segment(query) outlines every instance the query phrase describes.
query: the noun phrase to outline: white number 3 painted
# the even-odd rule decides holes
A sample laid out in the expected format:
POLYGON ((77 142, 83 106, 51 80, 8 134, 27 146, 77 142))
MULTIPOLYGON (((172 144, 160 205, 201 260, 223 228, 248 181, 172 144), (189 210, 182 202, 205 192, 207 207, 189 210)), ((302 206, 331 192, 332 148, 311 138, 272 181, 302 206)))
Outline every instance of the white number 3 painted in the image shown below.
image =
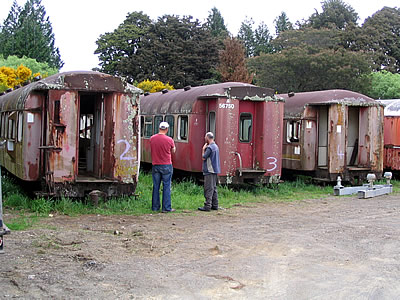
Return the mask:
POLYGON ((124 152, 120 155, 120 160, 131 160, 135 159, 133 157, 125 156, 128 152, 131 146, 130 146, 129 142, 123 139, 117 142, 117 144, 124 143, 125 143, 125 148, 124 152))
POLYGON ((269 172, 275 170, 277 167, 277 158, 273 157, 267 157, 267 161, 269 161, 269 165, 274 166, 271 168, 266 170, 269 172))

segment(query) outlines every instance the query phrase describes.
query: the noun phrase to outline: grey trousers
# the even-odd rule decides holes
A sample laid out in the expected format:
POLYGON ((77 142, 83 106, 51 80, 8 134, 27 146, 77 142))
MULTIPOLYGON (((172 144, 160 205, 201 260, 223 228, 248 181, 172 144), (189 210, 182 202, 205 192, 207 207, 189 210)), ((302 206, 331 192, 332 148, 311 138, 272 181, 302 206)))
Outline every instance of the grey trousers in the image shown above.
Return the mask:
POLYGON ((204 194, 205 200, 204 207, 211 208, 218 208, 218 200, 217 185, 216 187, 217 181, 217 174, 211 174, 207 175, 204 175, 204 194))

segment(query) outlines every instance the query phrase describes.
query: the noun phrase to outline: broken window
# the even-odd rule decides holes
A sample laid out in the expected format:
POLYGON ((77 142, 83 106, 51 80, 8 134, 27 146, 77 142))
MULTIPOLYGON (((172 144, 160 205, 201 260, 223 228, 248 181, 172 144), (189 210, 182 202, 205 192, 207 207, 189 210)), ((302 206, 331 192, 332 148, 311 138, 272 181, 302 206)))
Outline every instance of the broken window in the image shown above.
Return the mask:
POLYGON ((299 142, 300 138, 301 126, 301 121, 296 121, 288 120, 287 123, 287 142, 291 143, 295 142, 299 142))

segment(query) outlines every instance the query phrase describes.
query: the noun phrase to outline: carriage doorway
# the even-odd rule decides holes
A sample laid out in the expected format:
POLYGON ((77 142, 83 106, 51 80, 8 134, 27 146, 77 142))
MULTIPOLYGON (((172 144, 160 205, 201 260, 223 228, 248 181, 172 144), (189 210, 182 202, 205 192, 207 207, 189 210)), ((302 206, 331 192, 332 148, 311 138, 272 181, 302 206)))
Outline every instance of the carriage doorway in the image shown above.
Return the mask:
POLYGON ((102 176, 101 171, 102 162, 101 157, 102 157, 103 133, 102 129, 104 126, 104 114, 103 93, 79 93, 79 136, 78 173, 79 177, 94 177, 98 178, 102 176))

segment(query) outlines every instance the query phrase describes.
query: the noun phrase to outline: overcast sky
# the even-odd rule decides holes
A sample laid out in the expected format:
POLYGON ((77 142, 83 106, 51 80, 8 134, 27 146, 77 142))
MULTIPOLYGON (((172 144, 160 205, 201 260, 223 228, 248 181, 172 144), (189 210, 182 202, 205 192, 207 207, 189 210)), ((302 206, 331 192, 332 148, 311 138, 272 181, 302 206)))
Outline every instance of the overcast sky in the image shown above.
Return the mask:
MULTIPOLYGON (((83 70, 90 70, 98 65, 99 61, 94 52, 96 48, 95 42, 100 34, 113 31, 119 24, 123 22, 127 14, 134 11, 142 11, 154 19, 164 14, 189 15, 202 21, 206 19, 212 7, 216 7, 221 11, 230 32, 236 35, 242 21, 247 17, 253 17, 256 27, 262 20, 267 24, 271 33, 275 32, 273 21, 282 11, 286 12, 291 22, 294 23, 299 20, 308 18, 315 10, 321 11, 321 0, 311 0, 301 1, 297 0, 259 1, 241 2, 241 5, 237 5, 231 0, 215 0, 185 1, 177 0, 161 1, 157 0, 149 1, 115 0, 70 0, 66 1, 42 0, 44 6, 52 24, 57 46, 60 50, 61 57, 65 64, 62 71, 83 70)), ((400 5, 398 0, 349 0, 345 2, 351 5, 360 16, 359 24, 363 22, 366 18, 385 6, 394 7, 400 5)), ((2 24, 12 5, 13 0, 0 0, 0 20, 2 24)), ((22 7, 26 0, 17 0, 18 4, 22 7)))

